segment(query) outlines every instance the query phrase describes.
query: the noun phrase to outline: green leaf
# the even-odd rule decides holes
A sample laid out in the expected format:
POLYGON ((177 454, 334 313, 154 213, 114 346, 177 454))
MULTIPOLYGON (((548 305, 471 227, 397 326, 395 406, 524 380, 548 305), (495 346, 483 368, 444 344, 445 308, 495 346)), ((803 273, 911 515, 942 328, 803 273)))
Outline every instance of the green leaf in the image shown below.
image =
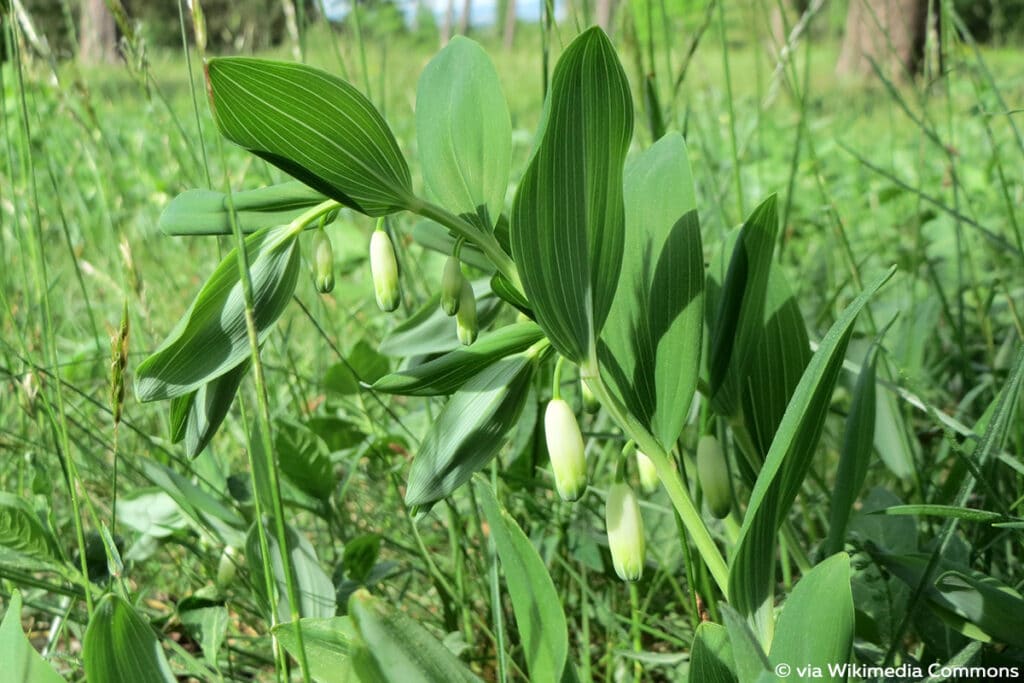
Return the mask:
POLYGON ((386 374, 390 368, 389 360, 364 340, 360 340, 356 343, 343 362, 337 363, 329 367, 325 374, 324 383, 327 389, 339 395, 351 395, 359 392, 363 382, 371 384, 386 374))
POLYGON ((765 297, 778 223, 776 196, 772 195, 756 208, 743 225, 735 244, 710 325, 709 383, 714 410, 724 416, 732 416, 739 412, 741 381, 746 373, 750 357, 755 349, 755 340, 763 326, 765 297))
MULTIPOLYGON (((201 290, 187 312, 156 351, 136 368, 135 390, 138 400, 150 401, 183 396, 236 368, 250 353, 245 320, 245 307, 236 253, 233 249, 223 260, 201 290)), ((245 240, 252 284, 255 323, 260 343, 264 340, 289 301, 294 291, 301 263, 299 251, 296 247, 296 236, 285 227, 259 231, 245 240)))
POLYGON ((1005 522, 1020 522, 1024 520, 1005 516, 1001 513, 957 506, 930 504, 919 504, 917 505, 899 505, 875 511, 875 514, 895 515, 932 516, 947 518, 954 518, 966 521, 986 523, 1005 522))
POLYGON ((736 676, 741 683, 750 683, 757 680, 765 672, 769 670, 769 661, 755 635, 741 615, 728 604, 719 605, 729 636, 729 641, 732 650, 736 676))
POLYGON ((813 458, 815 448, 827 415, 830 397, 842 366, 846 348, 857 316, 871 297, 891 276, 895 269, 890 269, 887 273, 868 284, 861 294, 846 308, 824 337, 804 373, 787 407, 752 492, 731 566, 729 580, 729 598, 734 607, 743 615, 750 616, 758 611, 762 637, 766 637, 772 626, 762 620, 766 615, 763 606, 770 605, 774 586, 775 555, 773 542, 775 535, 800 487, 813 458))
MULTIPOLYGON (((1020 628, 1020 615, 1024 613, 1024 597, 1011 587, 988 575, 940 559, 936 564, 941 573, 922 590, 930 607, 939 611, 947 611, 977 627, 984 634, 1018 648, 1024 647, 1024 635, 1020 628)), ((870 554, 878 563, 913 589, 917 589, 930 567, 930 555, 919 553, 896 555, 874 547, 870 554)))
POLYGON ((183 440, 187 457, 195 457, 207 446, 225 419, 240 385, 250 367, 250 359, 246 358, 239 365, 188 394, 175 397, 171 402, 171 439, 174 444, 183 440))
POLYGON ((373 386, 375 390, 395 394, 423 396, 434 396, 451 394, 477 374, 502 358, 525 350, 543 338, 543 331, 533 322, 523 322, 505 326, 493 332, 483 335, 469 347, 461 347, 432 360, 380 378, 373 386))
POLYGON ((201 488, 170 468, 146 458, 140 458, 138 464, 144 476, 153 484, 171 496, 182 511, 200 528, 211 531, 226 545, 239 546, 245 539, 240 529, 244 529, 245 521, 237 511, 227 506, 208 491, 201 488))
MULTIPOLYGON (((306 209, 327 200, 324 195, 297 181, 291 181, 266 187, 231 194, 231 200, 239 227, 243 233, 250 233, 261 229, 287 224, 306 209)), ((193 189, 180 194, 171 201, 161 214, 158 223, 160 230, 168 235, 209 235, 232 234, 228 199, 225 193, 202 189, 193 189)))
POLYGON ((851 573, 849 556, 844 553, 837 553, 816 566, 799 581, 787 599, 776 626, 776 633, 769 658, 773 667, 779 664, 820 668, 824 675, 813 680, 846 681, 846 676, 832 676, 828 667, 848 663, 851 654, 854 632, 855 613, 850 581, 851 573))
POLYGON ((688 682, 693 683, 738 683, 734 668, 732 651, 726 627, 710 622, 702 622, 697 628, 691 649, 688 682))
POLYGON ((753 349, 750 353, 740 390, 742 399, 744 421, 760 457, 766 456, 789 401, 812 355, 803 318, 782 271, 776 264, 770 266, 766 292, 764 297, 763 324, 753 334, 752 341, 753 349))
POLYGON ((212 666, 218 666, 218 657, 225 638, 230 617, 227 609, 223 604, 196 599, 187 599, 178 604, 179 617, 191 636, 200 644, 205 661, 212 666))
POLYGON ((480 679, 474 675, 440 642, 421 626, 383 600, 372 596, 365 590, 358 590, 349 598, 349 611, 368 652, 385 680, 391 683, 479 683, 480 679))
MULTIPOLYGON (((421 220, 414 225, 411 233, 415 242, 425 248, 447 256, 453 254, 456 239, 447 228, 431 220, 421 220)), ((479 248, 472 244, 464 242, 460 250, 460 260, 466 264, 485 272, 493 272, 495 267, 479 248)))
MULTIPOLYGON (((457 335, 455 321, 441 310, 439 304, 441 294, 437 293, 427 300, 413 316, 399 324, 384 337, 379 346, 379 351, 389 356, 402 357, 442 353, 458 348, 462 345, 457 335)), ((500 309, 500 300, 490 292, 489 284, 485 279, 471 283, 477 300, 477 315, 479 328, 484 329, 494 321, 500 309)))
POLYGON ((407 208, 413 200, 408 166, 387 124, 368 99, 347 82, 317 69, 299 64, 243 57, 214 58, 207 63, 207 80, 214 119, 224 137, 280 168, 302 182, 349 207, 372 216, 380 216, 407 208))
POLYGON ((873 450, 875 422, 877 346, 871 345, 855 386, 851 405, 846 421, 840 459, 830 505, 829 533, 825 545, 825 555, 834 554, 842 549, 847 527, 854 503, 864 484, 873 450))
POLYGON ((694 189, 685 143, 678 133, 664 137, 631 164, 626 173, 624 190, 626 238, 618 287, 602 336, 601 367, 634 415, 649 427, 665 449, 671 449, 683 428, 699 375, 703 324, 704 263, 694 189))
POLYGON ((611 306, 620 271, 624 244, 623 165, 633 130, 633 113, 628 81, 611 42, 596 26, 582 33, 566 48, 554 70, 539 146, 518 188, 511 219, 511 248, 527 295, 539 323, 559 353, 577 363, 596 359, 596 342, 611 306))
POLYGON ((137 488, 118 499, 117 518, 125 526, 143 535, 155 538, 166 538, 187 526, 187 520, 180 507, 174 499, 163 490, 150 488, 137 488))
MULTIPOLYGON (((334 617, 336 610, 335 588, 330 578, 319 565, 315 549, 307 538, 287 524, 285 530, 287 549, 295 577, 295 588, 298 595, 298 610, 301 617, 334 617)), ((271 567, 279 599, 277 609, 278 616, 290 614, 290 602, 288 596, 287 581, 273 520, 267 520, 266 533, 271 567)), ((258 530, 254 523, 246 540, 246 552, 248 565, 260 573, 264 564, 258 536, 258 530)), ((253 583, 266 602, 265 583, 259 575, 253 583)))
POLYGON ((494 457, 507 440, 509 430, 515 425, 527 397, 535 365, 534 358, 526 353, 499 360, 473 378, 454 394, 434 421, 430 430, 422 442, 411 467, 405 499, 408 505, 425 505, 447 497, 494 457))
POLYGON ((367 581, 378 559, 381 545, 381 538, 379 534, 363 534, 345 543, 342 565, 346 574, 351 580, 361 584, 367 581))
MULTIPOLYGON (((350 617, 344 616, 318 619, 310 618, 300 619, 298 626, 301 630, 305 655, 313 678, 321 683, 361 683, 353 671, 351 657, 353 650, 362 647, 350 617)), ((271 629, 284 647, 294 658, 298 659, 300 654, 295 622, 284 622, 271 629)))
POLYGON ((83 645, 83 661, 86 678, 91 681, 102 681, 106 683, 173 683, 177 680, 171 671, 164 653, 152 628, 136 611, 133 606, 119 596, 108 594, 97 604, 85 634, 83 645))
POLYGON ((7 605, 7 609, 0 625, 0 662, 3 662, 3 674, 5 679, 22 683, 64 683, 64 679, 40 655, 32 646, 21 627, 21 613, 22 601, 20 591, 14 590, 7 605))
POLYGON ((335 489, 337 482, 326 442, 304 424, 293 420, 282 418, 275 420, 274 443, 277 459, 281 472, 304 493, 322 501, 327 501, 335 489))
POLYGON ((511 516, 500 506, 488 482, 478 477, 474 482, 484 514, 488 522, 506 580, 524 650, 530 681, 561 681, 566 667, 568 646, 567 624, 559 595, 542 559, 534 546, 511 516))
POLYGON ((6 492, 0 492, 0 553, 14 555, 10 558, 16 564, 24 564, 57 567, 64 565, 55 539, 26 501, 6 492))
POLYGON ((445 208, 458 214, 473 216, 477 224, 488 230, 492 229, 502 211, 508 181, 511 156, 511 119, 497 73, 488 55, 475 41, 457 35, 430 61, 421 74, 417 90, 416 111, 417 144, 425 183, 431 192, 445 208))

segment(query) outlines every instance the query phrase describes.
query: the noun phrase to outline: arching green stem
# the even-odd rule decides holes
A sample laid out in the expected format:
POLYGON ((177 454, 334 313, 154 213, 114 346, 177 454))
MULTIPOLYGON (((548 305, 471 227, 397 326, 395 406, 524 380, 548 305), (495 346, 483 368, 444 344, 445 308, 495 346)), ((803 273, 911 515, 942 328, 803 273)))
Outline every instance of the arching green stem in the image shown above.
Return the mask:
POLYGON ((680 475, 670 457, 657 440, 621 403, 608 389, 600 375, 597 359, 593 358, 580 367, 582 376, 601 403, 623 430, 652 461, 671 501, 721 592, 728 600, 728 569, 725 561, 709 532, 683 483, 680 475))

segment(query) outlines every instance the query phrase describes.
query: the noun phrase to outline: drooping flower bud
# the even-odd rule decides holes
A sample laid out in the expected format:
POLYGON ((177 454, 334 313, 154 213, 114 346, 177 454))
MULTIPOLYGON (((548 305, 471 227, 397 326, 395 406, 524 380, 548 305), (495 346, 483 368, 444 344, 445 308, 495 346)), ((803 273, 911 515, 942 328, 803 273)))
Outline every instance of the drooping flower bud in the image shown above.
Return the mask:
POLYGON ((636 581, 641 578, 644 566, 645 542, 642 517, 636 493, 628 484, 621 482, 612 485, 608 491, 606 503, 606 524, 609 547, 616 573, 623 581, 636 581))
POLYGON ((445 264, 442 277, 440 299, 440 306, 447 316, 454 316, 459 311, 462 286, 464 280, 459 259, 453 255, 448 257, 445 264))
POLYGON ((653 462, 646 454, 639 450, 635 451, 640 484, 643 492, 649 494, 657 490, 660 482, 656 468, 653 462))
POLYGON ((456 317, 458 339, 464 345, 471 345, 476 339, 478 331, 477 313, 475 296, 472 287, 468 281, 463 278, 459 299, 458 309, 456 317))
POLYGON ((545 416, 545 437, 557 490, 562 499, 568 501, 578 500, 587 488, 587 467, 584 441, 576 417, 568 403, 562 399, 552 399, 547 406, 545 416))
POLYGON ((314 277, 317 290, 324 295, 334 289, 334 256, 331 241, 325 230, 322 227, 316 230, 313 238, 314 260, 314 277))
POLYGON ((370 264, 377 303, 381 310, 388 312, 396 310, 400 304, 401 294, 398 273, 398 265, 393 245, 389 236, 384 230, 376 229, 371 237, 370 250, 370 264))
POLYGON ((237 566, 240 560, 238 554, 232 546, 225 546, 219 561, 216 578, 216 585, 222 589, 226 588, 234 579, 236 575, 237 566))
POLYGON ((717 439, 711 435, 704 435, 698 442, 696 459, 698 480, 701 486, 708 509, 714 517, 720 519, 724 518, 729 514, 732 503, 732 496, 728 468, 722 448, 717 439))

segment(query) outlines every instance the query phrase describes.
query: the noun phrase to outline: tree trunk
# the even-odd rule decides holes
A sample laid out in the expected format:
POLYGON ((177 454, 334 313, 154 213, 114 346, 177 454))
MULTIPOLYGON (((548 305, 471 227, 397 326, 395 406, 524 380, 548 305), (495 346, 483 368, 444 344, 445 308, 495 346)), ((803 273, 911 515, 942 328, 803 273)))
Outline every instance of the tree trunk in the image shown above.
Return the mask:
POLYGON ((459 25, 459 33, 467 36, 471 25, 472 5, 472 0, 464 0, 459 25))
POLYGON ((81 7, 78 58, 84 63, 96 64, 111 63, 117 61, 117 37, 114 19, 107 7, 104 0, 83 0, 81 7))
POLYGON ((504 20, 503 41, 505 49, 512 49, 515 37, 517 14, 516 0, 506 0, 506 4, 504 20))
POLYGON ((447 0, 446 5, 446 9, 442 26, 441 35, 441 43, 442 47, 448 43, 452 36, 452 31, 454 22, 455 4, 455 0, 447 0))
POLYGON ((851 0, 847 16, 846 31, 836 70, 839 75, 869 75, 873 73, 871 61, 875 62, 884 73, 897 80, 904 80, 916 74, 922 65, 924 50, 928 9, 928 0, 851 0))

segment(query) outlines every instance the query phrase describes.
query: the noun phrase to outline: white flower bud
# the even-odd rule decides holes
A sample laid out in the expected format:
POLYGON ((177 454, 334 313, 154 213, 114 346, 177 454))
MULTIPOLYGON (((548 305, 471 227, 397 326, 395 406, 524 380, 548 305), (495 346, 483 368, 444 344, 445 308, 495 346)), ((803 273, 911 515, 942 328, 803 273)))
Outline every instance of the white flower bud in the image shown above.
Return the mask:
POLYGON ((606 505, 606 523, 609 547, 616 572, 623 581, 636 581, 641 578, 644 566, 645 542, 642 517, 636 493, 628 484, 620 482, 612 485, 608 491, 606 505))
POLYGON ((388 312, 396 310, 401 302, 401 294, 398 273, 398 265, 393 245, 390 238, 384 230, 375 230, 371 238, 370 249, 370 264, 377 303, 381 310, 388 312))
POLYGON ((545 415, 545 433, 547 446, 557 489, 561 498, 567 501, 575 501, 583 495, 587 486, 587 467, 584 441, 574 413, 568 403, 562 399, 553 399, 548 404, 545 415))

